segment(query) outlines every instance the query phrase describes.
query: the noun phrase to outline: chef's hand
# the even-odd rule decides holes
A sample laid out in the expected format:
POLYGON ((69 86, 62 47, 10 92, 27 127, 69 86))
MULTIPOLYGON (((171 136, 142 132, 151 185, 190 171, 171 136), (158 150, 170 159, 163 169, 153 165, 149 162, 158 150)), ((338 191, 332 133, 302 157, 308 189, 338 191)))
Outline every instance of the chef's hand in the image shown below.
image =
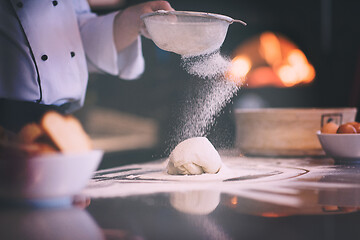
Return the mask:
POLYGON ((119 52, 127 47, 136 40, 139 35, 140 31, 144 28, 143 22, 140 18, 141 15, 159 10, 173 11, 174 10, 171 6, 167 1, 151 1, 129 7, 122 11, 117 14, 114 21, 114 32, 115 44, 118 52, 119 52))

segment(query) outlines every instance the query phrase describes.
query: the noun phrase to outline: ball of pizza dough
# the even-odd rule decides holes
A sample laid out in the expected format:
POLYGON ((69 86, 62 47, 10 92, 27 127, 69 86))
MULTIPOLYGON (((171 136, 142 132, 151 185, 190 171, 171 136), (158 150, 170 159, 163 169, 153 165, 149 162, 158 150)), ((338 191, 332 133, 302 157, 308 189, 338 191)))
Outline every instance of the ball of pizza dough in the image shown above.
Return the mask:
POLYGON ((193 137, 185 140, 177 145, 171 153, 169 157, 169 161, 167 167, 167 172, 174 175, 178 174, 185 175, 196 175, 205 173, 209 173, 213 174, 217 173, 220 169, 222 165, 222 161, 220 155, 211 143, 206 137, 193 137))

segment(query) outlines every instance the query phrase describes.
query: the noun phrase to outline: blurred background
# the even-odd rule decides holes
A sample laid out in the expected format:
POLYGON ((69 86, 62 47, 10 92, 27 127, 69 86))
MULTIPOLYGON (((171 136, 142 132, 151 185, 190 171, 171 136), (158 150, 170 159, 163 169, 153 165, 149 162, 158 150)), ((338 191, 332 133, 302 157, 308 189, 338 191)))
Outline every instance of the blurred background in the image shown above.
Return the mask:
MULTIPOLYGON (((247 81, 219 115, 209 133, 208 137, 216 147, 229 148, 233 147, 235 130, 233 112, 238 108, 272 107, 276 108, 313 107, 356 107, 360 105, 360 16, 360 2, 355 0, 311 0, 295 1, 275 0, 271 1, 261 0, 236 0, 209 1, 169 0, 175 10, 197 11, 217 13, 243 20, 249 24, 245 27, 239 24, 231 24, 220 53, 231 58, 234 68, 231 73, 246 77, 247 81)), ((109 153, 144 149, 144 158, 158 158, 166 155, 169 141, 173 136, 177 123, 181 117, 179 111, 185 99, 194 89, 203 87, 194 77, 189 75, 181 66, 181 59, 179 55, 161 50, 149 39, 143 38, 143 52, 146 64, 146 71, 138 80, 132 81, 121 80, 116 77, 102 74, 91 74, 84 109, 76 113, 98 146, 103 148, 109 153)), ((89 0, 93 11, 99 14, 103 14, 143 2, 131 0, 89 0)))

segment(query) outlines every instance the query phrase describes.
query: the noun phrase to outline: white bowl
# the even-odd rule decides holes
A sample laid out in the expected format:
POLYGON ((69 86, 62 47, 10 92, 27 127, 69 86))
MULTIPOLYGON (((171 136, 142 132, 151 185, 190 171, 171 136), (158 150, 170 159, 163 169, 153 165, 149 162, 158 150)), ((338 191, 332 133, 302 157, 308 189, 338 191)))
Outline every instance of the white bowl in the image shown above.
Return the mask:
POLYGON ((274 156, 312 156, 325 155, 316 136, 316 132, 320 129, 322 125, 331 119, 340 125, 342 123, 354 121, 357 110, 356 108, 265 108, 261 109, 235 109, 236 129, 236 147, 243 153, 249 155, 274 156))
POLYGON ((70 198, 85 187, 100 163, 104 152, 100 150, 95 150, 87 152, 72 154, 66 154, 60 153, 43 155, 25 159, 0 159, 0 198, 6 199, 23 200, 46 200, 70 198))
POLYGON ((323 134, 318 131, 317 136, 321 144, 321 145, 327 156, 332 157, 335 161, 344 162, 348 161, 355 162, 360 161, 360 134, 323 134))

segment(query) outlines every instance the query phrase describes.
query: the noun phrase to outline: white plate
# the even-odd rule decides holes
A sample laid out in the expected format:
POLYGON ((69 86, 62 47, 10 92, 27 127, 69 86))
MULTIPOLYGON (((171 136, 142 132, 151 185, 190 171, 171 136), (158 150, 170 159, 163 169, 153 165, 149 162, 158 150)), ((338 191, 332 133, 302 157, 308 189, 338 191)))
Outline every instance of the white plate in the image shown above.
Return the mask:
POLYGON ((0 198, 7 199, 37 201, 44 201, 69 198, 83 189, 86 185, 101 161, 104 152, 100 150, 94 150, 85 153, 67 154, 60 153, 56 154, 46 154, 26 159, 0 159, 0 198))

